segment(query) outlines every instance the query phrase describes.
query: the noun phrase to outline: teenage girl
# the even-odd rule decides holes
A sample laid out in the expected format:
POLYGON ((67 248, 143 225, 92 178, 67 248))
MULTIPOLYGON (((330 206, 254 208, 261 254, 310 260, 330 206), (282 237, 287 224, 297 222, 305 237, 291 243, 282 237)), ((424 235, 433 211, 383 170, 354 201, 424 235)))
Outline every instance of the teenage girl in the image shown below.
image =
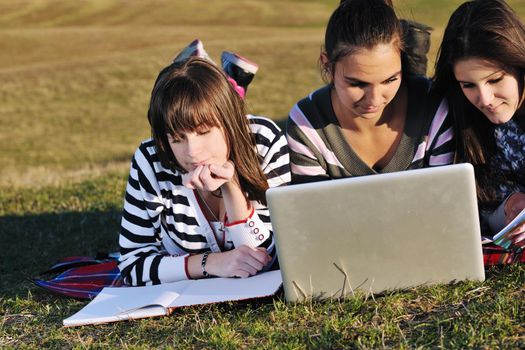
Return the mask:
POLYGON ((290 112, 287 127, 287 137, 290 147, 292 182, 297 183, 390 172, 453 163, 453 134, 451 124, 448 119, 446 102, 434 99, 429 91, 430 83, 428 79, 408 73, 414 70, 403 65, 404 45, 403 30, 389 0, 346 0, 341 3, 331 16, 326 29, 324 48, 320 55, 320 64, 327 84, 297 103, 290 112))
MULTIPOLYGON (((435 89, 448 100, 456 129, 457 145, 456 162, 470 162, 475 166, 479 205, 482 222, 482 230, 485 235, 490 235, 495 233, 516 216, 525 206, 525 109, 523 105, 525 76, 525 27, 517 15, 503 0, 476 0, 463 3, 452 15, 446 28, 436 64, 434 80, 435 89)), ((513 248, 519 248, 524 244, 520 233, 513 238, 513 248)))
POLYGON ((266 188, 287 184, 290 179, 288 149, 284 135, 274 123, 266 118, 246 115, 243 102, 221 70, 208 60, 197 57, 192 57, 172 64, 161 71, 153 87, 148 114, 152 138, 143 142, 133 156, 126 194, 120 236, 121 257, 118 265, 126 283, 130 285, 146 285, 212 276, 229 277, 248 277, 271 267, 275 259, 274 239, 265 197, 266 188))

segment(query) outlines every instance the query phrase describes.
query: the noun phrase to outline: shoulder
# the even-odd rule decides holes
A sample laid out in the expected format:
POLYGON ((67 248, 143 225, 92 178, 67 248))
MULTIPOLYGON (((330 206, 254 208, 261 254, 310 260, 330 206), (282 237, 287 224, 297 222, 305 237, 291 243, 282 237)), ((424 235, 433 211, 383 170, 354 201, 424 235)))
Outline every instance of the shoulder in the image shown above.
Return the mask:
POLYGON ((324 110, 327 106, 331 106, 331 101, 330 97, 331 85, 326 85, 322 87, 313 91, 305 97, 298 101, 295 107, 296 107, 302 110, 308 110, 314 108, 320 110, 324 110))
POLYGON ((152 138, 142 141, 136 150, 134 154, 132 162, 139 168, 145 170, 146 168, 151 169, 157 174, 160 173, 169 173, 175 175, 179 175, 177 170, 174 172, 164 167, 161 162, 158 156, 156 144, 154 140, 152 138))
POLYGON ((255 136, 257 144, 259 142, 258 138, 262 137, 270 141, 275 139, 281 137, 283 133, 281 129, 275 122, 270 119, 266 117, 253 115, 247 115, 249 122, 250 132, 255 136))
POLYGON ((331 85, 326 85, 309 94, 309 95, 297 102, 295 106, 290 110, 288 121, 287 132, 297 127, 302 128, 304 127, 309 128, 321 129, 332 122, 335 117, 332 107, 330 93, 331 89, 331 85))
POLYGON ((145 163, 150 163, 150 164, 154 163, 157 159, 157 155, 156 146, 154 140, 150 138, 142 141, 135 151, 133 157, 133 161, 137 163, 140 166, 145 163))
POLYGON ((135 154, 140 153, 150 156, 157 154, 155 142, 152 138, 148 138, 150 139, 143 140, 138 147, 135 153, 135 154))

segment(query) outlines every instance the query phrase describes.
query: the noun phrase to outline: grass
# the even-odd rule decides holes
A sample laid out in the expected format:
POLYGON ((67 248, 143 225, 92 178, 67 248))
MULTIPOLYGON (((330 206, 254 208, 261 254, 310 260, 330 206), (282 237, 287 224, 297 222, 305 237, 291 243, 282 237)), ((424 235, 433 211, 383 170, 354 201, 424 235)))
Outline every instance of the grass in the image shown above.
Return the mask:
MULTIPOLYGON (((316 63, 323 38, 324 25, 338 0, 247 0, 242 2, 227 0, 205 2, 194 0, 177 1, 57 0, 0 0, 0 181, 0 241, 3 247, 0 263, 0 348, 267 348, 299 349, 308 348, 525 348, 525 266, 514 266, 489 270, 484 283, 469 282, 421 288, 379 296, 361 295, 346 300, 287 305, 281 296, 257 301, 193 307, 178 310, 170 317, 68 329, 61 328, 61 321, 83 307, 86 303, 51 295, 33 286, 26 278, 36 276, 60 257, 71 255, 92 255, 117 249, 118 227, 129 160, 135 148, 149 133, 145 115, 150 90, 157 73, 178 50, 197 37, 202 39, 208 52, 217 60, 222 50, 236 51, 258 62, 261 67, 248 93, 248 104, 251 112, 282 120, 296 101, 321 84, 316 63)), ((421 21, 434 27, 431 62, 449 13, 462 1, 442 0, 438 3, 422 0, 394 0, 401 16, 421 21)), ((509 1, 518 12, 525 15, 525 5, 518 0, 509 1)))

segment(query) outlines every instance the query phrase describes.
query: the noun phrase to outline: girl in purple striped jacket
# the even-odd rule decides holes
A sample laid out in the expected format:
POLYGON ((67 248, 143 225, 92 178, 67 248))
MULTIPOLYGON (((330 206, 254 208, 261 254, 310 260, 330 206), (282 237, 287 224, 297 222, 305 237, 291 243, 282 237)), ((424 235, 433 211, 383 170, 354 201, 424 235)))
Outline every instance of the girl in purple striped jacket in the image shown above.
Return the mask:
POLYGON ((320 55, 320 62, 323 74, 328 83, 297 103, 290 112, 287 125, 287 138, 290 149, 292 182, 297 183, 389 172, 451 163, 453 159, 453 134, 446 103, 431 95, 429 79, 409 73, 413 71, 406 63, 403 30, 389 0, 347 0, 342 2, 332 15, 326 29, 324 48, 320 55))
MULTIPOLYGON (((447 98, 455 126, 457 138, 457 162, 469 162, 474 165, 478 190, 478 198, 482 222, 482 231, 486 236, 490 236, 498 231, 525 207, 525 108, 523 103, 525 79, 525 26, 511 8, 502 0, 476 0, 463 3, 452 15, 446 28, 436 64, 434 80, 436 91, 447 98)), ((525 244, 524 234, 518 231, 512 241, 512 248, 522 248, 525 244)))

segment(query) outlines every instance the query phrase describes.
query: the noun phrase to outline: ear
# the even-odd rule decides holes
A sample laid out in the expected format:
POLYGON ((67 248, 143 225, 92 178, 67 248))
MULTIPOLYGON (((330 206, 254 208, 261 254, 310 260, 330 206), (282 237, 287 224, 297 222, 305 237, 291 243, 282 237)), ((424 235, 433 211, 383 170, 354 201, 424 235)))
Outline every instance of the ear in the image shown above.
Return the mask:
POLYGON ((328 56, 326 52, 322 51, 320 54, 320 60, 323 65, 326 65, 329 61, 328 56))
POLYGON ((326 52, 322 51, 320 54, 319 60, 321 68, 323 72, 323 73, 326 77, 331 79, 333 77, 332 66, 330 61, 326 52))

